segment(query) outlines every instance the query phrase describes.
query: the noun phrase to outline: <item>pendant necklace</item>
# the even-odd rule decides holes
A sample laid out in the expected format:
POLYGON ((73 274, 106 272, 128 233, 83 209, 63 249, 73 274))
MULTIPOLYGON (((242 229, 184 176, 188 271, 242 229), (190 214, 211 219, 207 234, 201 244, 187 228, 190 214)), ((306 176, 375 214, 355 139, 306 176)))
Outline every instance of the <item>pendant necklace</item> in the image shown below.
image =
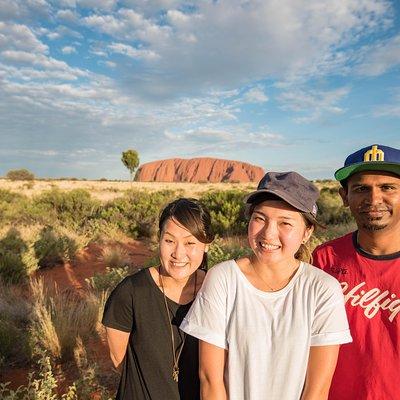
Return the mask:
POLYGON ((284 284, 279 285, 278 287, 274 288, 264 280, 260 274, 259 274, 254 265, 253 262, 250 261, 252 267, 254 271, 260 280, 268 287, 269 291, 274 292, 280 290, 287 285, 295 274, 298 268, 295 268, 293 272, 288 278, 283 281, 284 284))
MULTIPOLYGON (((179 361, 185 342, 186 337, 186 333, 183 333, 183 338, 182 343, 179 349, 178 354, 176 354, 175 345, 175 339, 173 331, 172 321, 171 317, 171 313, 168 306, 167 299, 165 293, 163 281, 161 273, 161 268, 159 265, 158 270, 160 282, 160 287, 161 287, 164 299, 164 302, 168 318, 171 336, 171 340, 173 360, 172 377, 175 382, 178 382, 179 378, 179 361)), ((193 298, 195 298, 197 291, 196 292, 197 284, 197 269, 194 273, 194 283, 193 298)))

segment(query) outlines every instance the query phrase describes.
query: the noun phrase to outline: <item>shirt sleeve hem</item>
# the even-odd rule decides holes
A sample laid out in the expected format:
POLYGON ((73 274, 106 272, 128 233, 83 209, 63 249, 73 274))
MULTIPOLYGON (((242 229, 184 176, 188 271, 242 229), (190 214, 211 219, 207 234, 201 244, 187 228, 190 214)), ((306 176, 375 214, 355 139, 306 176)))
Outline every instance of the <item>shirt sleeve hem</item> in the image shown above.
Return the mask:
POLYGON ((331 345, 348 343, 352 342, 352 338, 350 333, 350 329, 345 331, 331 333, 327 333, 317 334, 312 336, 310 346, 318 346, 331 345))
POLYGON ((117 324, 118 323, 108 321, 104 319, 102 320, 102 324, 106 327, 122 331, 128 333, 132 332, 131 331, 131 329, 125 326, 117 324))
POLYGON ((228 351, 228 347, 224 336, 216 334, 205 328, 194 324, 191 322, 189 323, 185 318, 180 325, 180 329, 186 333, 203 341, 224 349, 228 351))

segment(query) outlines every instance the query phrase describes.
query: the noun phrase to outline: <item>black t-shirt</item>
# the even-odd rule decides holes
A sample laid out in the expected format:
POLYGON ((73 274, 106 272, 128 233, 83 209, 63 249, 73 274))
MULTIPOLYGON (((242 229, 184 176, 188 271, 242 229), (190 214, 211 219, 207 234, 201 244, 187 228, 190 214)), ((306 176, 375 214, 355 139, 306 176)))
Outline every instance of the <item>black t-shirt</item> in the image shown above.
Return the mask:
MULTIPOLYGON (((148 268, 126 278, 113 290, 106 303, 102 322, 105 326, 126 332, 131 332, 129 340, 116 400, 200 400, 200 388, 198 374, 198 340, 188 334, 179 361, 179 383, 175 382, 172 377, 173 363, 171 332, 163 295, 151 276, 148 268)), ((167 304, 171 314, 176 350, 182 344, 183 332, 178 329, 191 304, 180 305, 167 298, 167 304)))

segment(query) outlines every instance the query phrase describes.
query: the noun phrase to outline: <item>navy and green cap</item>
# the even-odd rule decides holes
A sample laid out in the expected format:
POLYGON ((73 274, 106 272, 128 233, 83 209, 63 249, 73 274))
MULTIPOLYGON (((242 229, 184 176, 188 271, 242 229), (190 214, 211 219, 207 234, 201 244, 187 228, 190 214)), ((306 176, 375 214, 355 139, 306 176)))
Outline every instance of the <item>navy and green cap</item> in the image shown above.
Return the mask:
POLYGON ((345 161, 344 166, 336 171, 334 176, 336 180, 341 181, 345 180, 350 176, 356 173, 364 171, 384 171, 393 173, 400 176, 400 149, 399 149, 377 144, 373 144, 373 145, 363 148, 348 156, 345 161))

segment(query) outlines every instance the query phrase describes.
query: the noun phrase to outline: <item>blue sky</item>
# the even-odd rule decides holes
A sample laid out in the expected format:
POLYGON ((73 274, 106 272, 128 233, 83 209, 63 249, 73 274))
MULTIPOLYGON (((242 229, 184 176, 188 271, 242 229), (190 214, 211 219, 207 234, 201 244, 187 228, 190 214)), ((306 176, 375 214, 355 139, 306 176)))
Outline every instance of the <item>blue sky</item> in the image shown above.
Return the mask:
POLYGON ((176 0, 0 0, 0 176, 11 169, 26 167, 40 177, 130 178, 120 160, 122 151, 132 147, 139 152, 141 162, 177 157, 188 158, 205 156, 246 161, 263 167, 267 170, 296 170, 311 179, 330 178, 349 153, 375 142, 400 148, 400 7, 397 1, 371 0, 219 0, 180 1, 176 0))

